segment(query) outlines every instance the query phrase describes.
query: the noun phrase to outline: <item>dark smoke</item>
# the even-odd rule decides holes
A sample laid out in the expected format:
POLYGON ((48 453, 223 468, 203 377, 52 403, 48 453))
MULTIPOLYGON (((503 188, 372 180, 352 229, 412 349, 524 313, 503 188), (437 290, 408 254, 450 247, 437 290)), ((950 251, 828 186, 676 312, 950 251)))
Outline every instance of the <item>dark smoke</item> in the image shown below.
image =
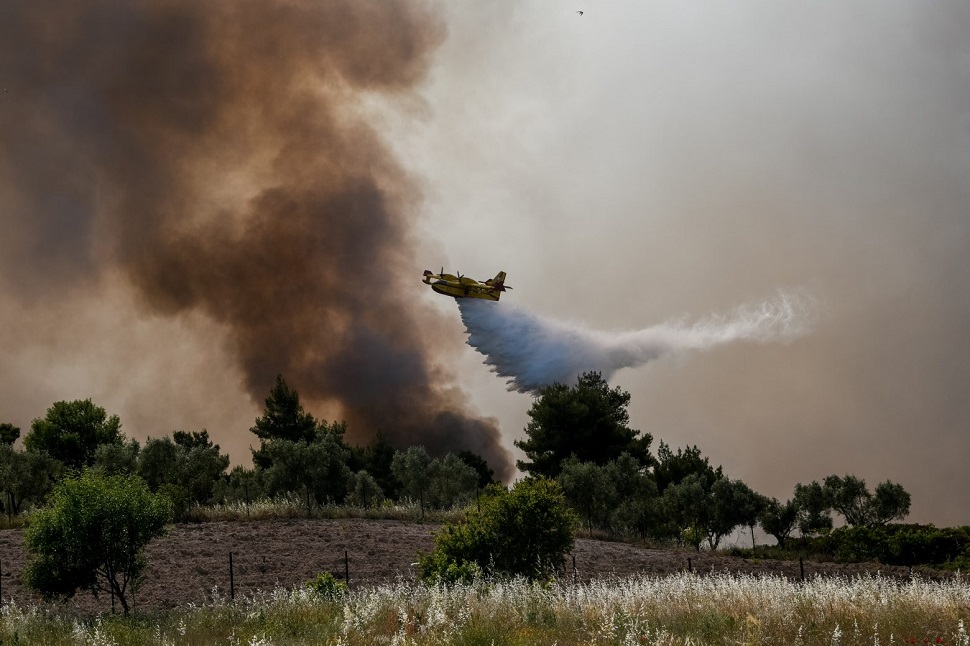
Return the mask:
POLYGON ((509 477, 512 469, 495 421, 469 413, 465 393, 446 386, 451 376, 439 368, 425 333, 439 322, 410 308, 408 283, 417 282, 411 251, 419 190, 361 115, 366 97, 406 98, 424 76, 445 31, 439 18, 422 2, 347 0, 328 2, 157 2, 39 3, 15 0, 0 5, 0 60, 5 90, 0 115, 0 207, 8 242, 3 245, 3 272, 25 300, 56 298, 71 289, 89 289, 96 304, 98 279, 107 271, 121 271, 133 285, 148 313, 171 315, 196 310, 225 325, 252 399, 262 402, 279 372, 310 403, 337 409, 348 422, 352 439, 364 441, 381 429, 394 444, 421 443, 438 452, 467 448, 483 454, 500 476, 509 477))

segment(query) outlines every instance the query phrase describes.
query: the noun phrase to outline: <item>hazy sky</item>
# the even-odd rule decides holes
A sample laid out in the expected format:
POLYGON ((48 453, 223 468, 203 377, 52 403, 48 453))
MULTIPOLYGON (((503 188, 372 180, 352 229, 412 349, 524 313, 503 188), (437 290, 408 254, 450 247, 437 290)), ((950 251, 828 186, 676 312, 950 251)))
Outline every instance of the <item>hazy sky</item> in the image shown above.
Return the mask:
POLYGON ((349 416, 359 426, 388 424, 414 400, 427 408, 410 422, 487 440, 474 448, 500 455, 522 434, 532 396, 509 392, 463 341, 456 305, 420 284, 421 270, 444 267, 484 279, 504 268, 514 289, 499 302, 602 331, 630 331, 673 320, 695 320, 792 289, 815 295, 814 331, 784 344, 739 343, 664 359, 617 373, 611 381, 632 393, 632 425, 675 447, 694 443, 715 463, 764 494, 787 499, 794 485, 836 473, 899 482, 913 495, 912 521, 970 524, 970 398, 970 77, 970 7, 960 2, 674 2, 512 0, 483 2, 301 4, 298 19, 281 11, 255 16, 157 15, 163 3, 109 3, 84 22, 16 0, 0 9, 0 20, 26 36, 0 38, 0 185, 0 418, 26 428, 55 400, 90 397, 121 417, 124 431, 137 438, 205 427, 236 461, 247 460, 251 425, 277 372, 283 372, 320 417, 349 416), (374 413, 386 375, 399 376, 386 411, 374 413), (297 212, 294 234, 275 228, 297 212))

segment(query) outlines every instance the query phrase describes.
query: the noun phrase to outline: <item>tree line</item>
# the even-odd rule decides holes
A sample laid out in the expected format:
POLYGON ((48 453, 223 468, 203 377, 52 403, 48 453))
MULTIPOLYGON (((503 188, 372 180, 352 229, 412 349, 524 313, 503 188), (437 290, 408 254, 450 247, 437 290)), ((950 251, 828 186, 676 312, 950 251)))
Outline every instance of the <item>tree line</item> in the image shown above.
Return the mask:
POLYGON ((863 480, 848 474, 795 485, 792 498, 784 502, 758 494, 741 480, 729 478, 694 446, 674 450, 663 441, 652 455, 652 436, 628 427, 630 394, 609 386, 598 372, 582 374, 575 385, 556 384, 541 391, 531 407, 524 439, 515 443, 526 456, 516 464, 527 477, 508 488, 494 481, 492 470, 481 457, 467 451, 433 458, 421 445, 396 449, 380 434, 367 446, 348 446, 345 423, 318 420, 302 408, 298 394, 279 376, 251 430, 260 443, 252 450, 253 468, 233 467, 204 429, 147 439, 144 445, 123 435, 120 420, 89 400, 54 403, 43 418, 34 419, 20 449, 14 447, 21 429, 0 423, 0 487, 3 509, 10 517, 36 505, 24 539, 34 557, 23 574, 28 585, 48 599, 70 597, 80 589, 108 592, 128 611, 127 594, 145 568, 143 548, 173 516, 177 521, 193 505, 250 501, 283 494, 298 495, 309 515, 315 506, 332 503, 372 508, 392 499, 414 501, 422 507, 445 508, 469 503, 484 488, 484 494, 459 523, 444 525, 430 554, 418 556, 423 579, 435 581, 467 580, 488 572, 541 577, 560 570, 577 528, 652 541, 717 549, 723 538, 741 527, 753 529, 758 524, 784 548, 797 529, 800 542, 816 537, 818 546, 846 557, 918 562, 964 559, 970 548, 965 534, 888 524, 909 514, 910 496, 901 485, 886 480, 870 491, 863 480), (833 531, 833 513, 841 514, 846 527, 833 531))
POLYGON ((8 422, 0 425, 0 506, 10 519, 29 508, 43 505, 55 484, 68 475, 91 469, 105 476, 134 475, 142 479, 152 493, 163 493, 171 500, 176 520, 183 517, 193 505, 244 503, 284 495, 298 495, 309 513, 319 505, 330 504, 375 507, 392 500, 411 500, 426 508, 450 508, 473 500, 478 490, 494 481, 494 474, 483 458, 469 451, 433 458, 422 445, 395 449, 380 432, 367 446, 351 446, 345 441, 346 423, 320 421, 304 409, 297 394, 280 375, 265 402, 265 409, 250 430, 258 440, 258 447, 252 450, 253 468, 230 467, 230 459, 210 437, 207 431, 177 431, 159 438, 149 437, 143 445, 123 433, 120 419, 89 400, 54 402, 44 417, 33 420, 20 449, 14 446, 22 431, 8 422))
MULTIPOLYGON (((106 475, 138 475, 152 492, 162 492, 171 499, 177 520, 195 504, 244 503, 286 494, 299 496, 308 513, 323 504, 375 507, 387 501, 412 500, 424 508, 447 508, 471 501, 478 491, 494 481, 493 472, 483 458, 469 451, 434 458, 421 446, 394 448, 380 432, 367 446, 349 446, 345 439, 346 423, 320 421, 302 407, 298 393, 279 375, 251 429, 259 445, 252 450, 253 468, 233 466, 205 431, 181 431, 140 443, 122 433, 120 419, 88 400, 54 402, 43 418, 34 419, 19 451, 14 445, 21 431, 10 423, 0 424, 0 504, 9 518, 43 502, 54 484, 67 474, 89 468, 106 475)), ((652 435, 628 427, 630 394, 608 384, 598 372, 582 374, 574 385, 556 384, 542 390, 529 411, 524 440, 515 441, 527 458, 516 463, 524 474, 556 479, 587 530, 701 547, 717 548, 724 537, 739 529, 760 527, 783 547, 796 531, 804 538, 832 530, 834 513, 841 515, 845 525, 875 527, 906 518, 911 498, 901 485, 886 480, 870 491, 862 478, 830 475, 819 481, 795 485, 791 499, 784 501, 762 495, 740 480, 730 478, 694 446, 674 450, 664 442, 651 454, 652 435)))
POLYGON ((820 481, 795 485, 792 497, 785 502, 758 493, 741 480, 729 478, 720 466, 714 467, 696 446, 674 449, 661 441, 655 456, 649 451, 653 436, 628 427, 630 394, 608 384, 598 372, 582 374, 575 385, 556 384, 543 390, 531 406, 525 439, 515 442, 528 458, 517 462, 519 469, 528 474, 556 479, 587 530, 693 546, 698 549, 705 543, 713 549, 738 528, 749 528, 754 542, 754 528, 759 525, 783 547, 797 529, 803 538, 826 533, 834 527, 833 512, 841 515, 847 526, 879 527, 908 516, 912 497, 901 485, 887 480, 870 491, 864 480, 852 475, 829 475, 820 481))

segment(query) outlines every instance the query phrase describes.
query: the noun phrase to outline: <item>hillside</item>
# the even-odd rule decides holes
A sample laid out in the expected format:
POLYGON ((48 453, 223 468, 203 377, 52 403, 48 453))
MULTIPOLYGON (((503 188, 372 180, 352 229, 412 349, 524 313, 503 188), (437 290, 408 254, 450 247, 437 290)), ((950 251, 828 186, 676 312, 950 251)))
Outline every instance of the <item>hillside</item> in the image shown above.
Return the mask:
MULTIPOLYGON (((146 579, 135 597, 135 610, 152 611, 190 603, 203 604, 212 599, 213 593, 229 597, 229 551, 233 553, 235 596, 297 585, 321 572, 344 573, 346 550, 351 586, 374 585, 398 580, 414 581, 417 575, 413 566, 418 550, 430 551, 437 526, 392 520, 343 519, 336 520, 280 519, 172 525, 166 536, 153 542, 148 549, 149 565, 146 579)), ((663 575, 687 569, 688 557, 695 572, 727 571, 753 573, 775 573, 796 579, 800 575, 798 562, 756 560, 685 550, 648 549, 627 544, 578 538, 574 552, 577 577, 584 579, 633 574, 663 575)), ((26 561, 22 530, 0 530, 0 559, 3 602, 13 599, 22 606, 40 601, 18 582, 26 561)), ((870 573, 907 577, 909 569, 868 564, 845 565, 805 562, 805 576, 870 573)), ((67 604, 68 609, 85 613, 109 610, 111 599, 95 600, 86 592, 67 604)), ((572 558, 567 558, 568 577, 572 577, 572 558)))

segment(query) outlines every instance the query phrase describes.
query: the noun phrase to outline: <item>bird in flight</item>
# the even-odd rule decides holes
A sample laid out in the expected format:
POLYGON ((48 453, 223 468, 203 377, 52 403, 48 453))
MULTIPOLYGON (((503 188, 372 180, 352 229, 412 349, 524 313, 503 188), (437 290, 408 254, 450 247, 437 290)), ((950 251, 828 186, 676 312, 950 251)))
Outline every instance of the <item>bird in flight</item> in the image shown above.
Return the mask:
POLYGON ((584 12, 582 11, 578 11, 575 13, 577 13, 581 16, 582 16, 584 12))

